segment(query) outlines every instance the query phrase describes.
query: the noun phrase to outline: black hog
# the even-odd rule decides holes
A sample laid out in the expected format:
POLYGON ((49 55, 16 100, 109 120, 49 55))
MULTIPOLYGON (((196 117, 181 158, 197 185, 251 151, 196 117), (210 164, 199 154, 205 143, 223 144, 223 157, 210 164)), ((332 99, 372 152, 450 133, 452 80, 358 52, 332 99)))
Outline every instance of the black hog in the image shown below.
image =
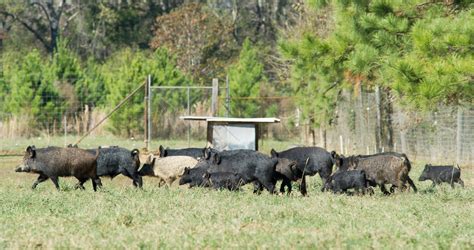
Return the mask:
POLYGON ((215 155, 219 153, 221 157, 236 154, 240 151, 238 150, 223 151, 221 152, 212 148, 205 148, 203 152, 203 158, 201 158, 194 168, 186 168, 178 184, 182 185, 189 184, 190 188, 198 186, 202 186, 204 181, 203 176, 214 162, 215 155))
MULTIPOLYGON (((299 179, 303 177, 303 171, 304 175, 313 176, 318 173, 323 183, 323 188, 327 178, 332 174, 332 168, 334 164, 334 159, 337 154, 333 151, 330 153, 324 149, 319 147, 296 147, 280 152, 278 152, 273 149, 272 148, 271 153, 272 157, 285 158, 292 160, 297 162, 295 173, 298 178, 299 179), (306 162, 307 166, 305 168, 306 162), (309 160, 307 163, 308 158, 309 160)), ((291 183, 282 183, 282 185, 286 185, 291 190, 291 183)), ((302 193, 307 193, 303 186, 302 193)))
POLYGON ((297 167, 296 169, 297 162, 284 158, 277 158, 278 162, 275 169, 276 172, 275 177, 276 180, 282 180, 282 183, 280 187, 280 192, 284 194, 284 187, 286 186, 288 187, 287 192, 287 194, 291 194, 292 188, 291 182, 293 181, 297 181, 300 177, 298 174, 297 167))
POLYGON ((410 161, 406 155, 393 152, 387 152, 371 155, 361 155, 346 157, 336 157, 336 166, 338 167, 338 171, 344 171, 357 169, 360 170, 364 170, 368 181, 371 186, 379 185, 383 194, 389 194, 385 187, 385 184, 392 184, 392 187, 405 188, 407 181, 416 193, 417 189, 413 182, 408 175, 411 169, 410 161))
POLYGON ((232 150, 235 152, 229 153, 222 152, 220 153, 215 153, 210 160, 211 165, 208 170, 209 173, 222 172, 238 173, 242 178, 244 184, 255 182, 261 185, 271 193, 274 193, 275 183, 276 183, 275 174, 275 168, 278 161, 277 159, 269 157, 259 152, 251 150, 232 150))
POLYGON ((203 180, 204 180, 202 184, 203 187, 211 187, 215 189, 227 189, 231 191, 235 191, 239 190, 243 183, 242 177, 238 174, 229 172, 217 172, 215 173, 205 173, 203 176, 203 180))
POLYGON ((75 188, 84 188, 83 185, 88 179, 92 179, 93 188, 95 192, 100 181, 97 176, 96 169, 98 156, 100 155, 99 150, 92 152, 77 148, 70 148, 50 147, 37 149, 33 146, 28 146, 22 162, 15 170, 17 172, 26 172, 39 174, 38 178, 33 184, 32 189, 35 189, 38 184, 47 180, 47 179, 51 179, 57 189, 59 190, 58 176, 59 177, 75 176, 79 181, 75 188))
POLYGON ((193 148, 173 149, 167 148, 165 149, 161 144, 159 148, 160 156, 160 157, 175 156, 189 156, 198 159, 202 158, 204 155, 204 150, 206 149, 200 148, 193 148))
POLYGON ((207 171, 210 166, 210 164, 205 161, 201 160, 196 164, 195 168, 185 167, 183 174, 179 180, 179 185, 183 185, 188 184, 190 188, 195 187, 202 187, 204 182, 204 178, 203 177, 207 172, 207 171))
MULTIPOLYGON (((112 178, 120 174, 128 177, 132 180, 132 184, 136 187, 142 187, 143 183, 142 178, 138 173, 138 168, 140 167, 139 152, 138 148, 131 151, 127 149, 116 146, 105 148, 99 148, 100 153, 97 162, 97 174, 99 177, 108 176, 112 178)), ((88 152, 93 152, 93 149, 89 149, 88 152)))
POLYGON ((358 192, 365 194, 368 187, 367 185, 365 172, 362 170, 349 170, 347 171, 341 171, 337 172, 330 176, 324 186, 325 190, 330 190, 336 193, 347 192, 348 189, 354 189, 358 192))
POLYGON ((419 176, 419 181, 432 180, 432 187, 445 182, 450 184, 453 189, 454 187, 454 183, 459 183, 464 188, 464 182, 460 179, 461 171, 458 165, 456 169, 453 165, 443 166, 434 166, 430 164, 426 164, 424 169, 420 177, 419 176))

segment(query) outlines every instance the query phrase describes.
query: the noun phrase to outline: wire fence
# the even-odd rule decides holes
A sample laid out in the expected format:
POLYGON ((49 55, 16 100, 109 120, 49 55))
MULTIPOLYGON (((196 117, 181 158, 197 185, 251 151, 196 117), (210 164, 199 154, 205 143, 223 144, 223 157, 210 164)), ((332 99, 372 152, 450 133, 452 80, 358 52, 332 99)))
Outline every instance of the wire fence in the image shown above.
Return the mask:
MULTIPOLYGON (((335 111, 335 120, 328 129, 313 128, 303 116, 293 96, 280 96, 249 98, 239 98, 227 95, 224 83, 220 85, 217 111, 212 111, 211 88, 195 89, 154 89, 151 93, 151 140, 175 140, 185 142, 202 141, 203 147, 206 143, 206 123, 183 121, 179 117, 185 115, 208 116, 215 115, 224 116, 228 113, 229 102, 240 100, 255 102, 260 109, 257 113, 261 116, 272 114, 281 119, 281 123, 265 125, 260 133, 263 137, 262 144, 269 140, 285 142, 285 145, 318 145, 345 155, 360 154, 371 154, 382 151, 405 152, 411 160, 443 164, 451 164, 474 165, 474 107, 438 107, 436 111, 429 112, 415 111, 407 111, 392 98, 384 101, 391 102, 392 108, 390 113, 377 117, 377 102, 375 93, 363 92, 358 95, 348 92, 343 92, 335 111), (381 136, 391 143, 378 144, 377 133, 378 121, 390 127, 382 129, 381 136)), ((113 107, 95 107, 85 102, 86 98, 68 98, 51 96, 42 98, 48 105, 43 109, 27 114, 16 115, 0 110, 0 151, 10 151, 16 149, 17 142, 30 137, 54 137, 52 144, 60 145, 74 143, 73 139, 84 134, 106 116, 113 107)), ((144 114, 139 112, 136 116, 128 118, 140 120, 140 133, 135 135, 135 140, 143 140, 144 124, 144 114)), ((91 136, 111 135, 107 121, 92 132, 91 136)), ((29 101, 20 102, 14 105, 21 107, 28 107, 29 101)))

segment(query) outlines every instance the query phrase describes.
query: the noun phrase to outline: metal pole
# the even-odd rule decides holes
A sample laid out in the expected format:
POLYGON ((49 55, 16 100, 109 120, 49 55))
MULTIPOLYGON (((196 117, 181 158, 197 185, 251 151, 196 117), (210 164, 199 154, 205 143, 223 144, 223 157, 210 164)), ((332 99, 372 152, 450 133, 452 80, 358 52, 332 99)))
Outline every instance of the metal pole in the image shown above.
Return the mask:
POLYGON ((145 147, 148 151, 149 147, 148 132, 148 109, 149 101, 148 103, 149 96, 148 92, 149 90, 148 86, 149 82, 148 81, 148 76, 146 85, 144 89, 144 111, 144 139, 145 147))
POLYGON ((458 107, 457 114, 457 122, 456 141, 456 164, 461 164, 462 156, 462 129, 463 121, 463 111, 461 107, 458 107))
POLYGON ((217 116, 218 108, 218 80, 217 78, 213 78, 212 81, 212 103, 211 108, 212 116, 217 116))
POLYGON ((152 123, 151 118, 151 93, 152 77, 150 73, 148 76, 148 82, 147 86, 148 90, 148 97, 147 99, 148 103, 147 107, 148 107, 147 115, 149 116, 147 118, 148 122, 147 124, 148 128, 148 132, 147 136, 148 140, 147 150, 149 150, 149 145, 151 142, 151 134, 152 136, 151 129, 152 129, 151 124, 152 123))
POLYGON ((64 118, 64 145, 66 148, 67 144, 67 116, 65 113, 64 118))
MULTIPOLYGON (((190 107, 190 88, 187 88, 187 115, 189 116, 191 114, 190 107)), ((191 121, 188 121, 188 147, 190 147, 191 133, 191 121)))
POLYGON ((230 109, 230 89, 229 78, 227 74, 226 79, 226 114, 225 112, 226 117, 229 117, 230 109))

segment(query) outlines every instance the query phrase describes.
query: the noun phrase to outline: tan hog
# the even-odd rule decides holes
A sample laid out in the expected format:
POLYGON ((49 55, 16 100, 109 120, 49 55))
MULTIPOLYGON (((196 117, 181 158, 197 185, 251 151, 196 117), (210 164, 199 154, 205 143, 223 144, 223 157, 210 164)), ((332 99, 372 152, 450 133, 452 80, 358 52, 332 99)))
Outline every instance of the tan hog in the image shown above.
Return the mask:
POLYGON ((154 157, 150 156, 147 161, 143 166, 138 173, 142 176, 149 176, 156 177, 160 179, 160 185, 165 182, 169 187, 176 180, 180 178, 183 175, 185 167, 194 168, 198 162, 195 158, 187 156, 170 156, 162 158, 154 157))

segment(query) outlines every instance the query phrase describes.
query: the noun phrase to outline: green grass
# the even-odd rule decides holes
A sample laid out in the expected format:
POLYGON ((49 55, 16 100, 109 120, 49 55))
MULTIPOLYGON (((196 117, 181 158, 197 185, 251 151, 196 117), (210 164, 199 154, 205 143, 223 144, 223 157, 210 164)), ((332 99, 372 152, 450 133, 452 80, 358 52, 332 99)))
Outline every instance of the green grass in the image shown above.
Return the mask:
MULTIPOLYGON (((63 191, 57 192, 50 181, 40 184, 36 190, 30 190, 36 175, 13 172, 14 166, 20 161, 20 157, 0 157, 0 244, 0 248, 137 248, 292 248, 350 248, 403 249, 407 248, 474 249, 474 168, 463 168, 462 176, 466 185, 465 189, 457 188, 453 190, 446 185, 431 190, 429 182, 415 182, 420 189, 419 193, 399 193, 386 198, 377 190, 374 196, 346 196, 319 192, 320 182, 319 178, 310 178, 309 197, 302 197, 296 192, 290 196, 272 196, 266 192, 261 195, 254 195, 249 189, 236 193, 203 189, 188 189, 183 187, 159 188, 155 179, 145 178, 143 190, 133 189, 129 179, 122 177, 113 180, 103 179, 104 187, 101 191, 93 193, 90 182, 86 183, 86 191, 72 190, 75 180, 71 178, 60 178, 60 184, 63 191)), ((417 165, 410 174, 415 180, 419 175, 422 168, 417 165)))

